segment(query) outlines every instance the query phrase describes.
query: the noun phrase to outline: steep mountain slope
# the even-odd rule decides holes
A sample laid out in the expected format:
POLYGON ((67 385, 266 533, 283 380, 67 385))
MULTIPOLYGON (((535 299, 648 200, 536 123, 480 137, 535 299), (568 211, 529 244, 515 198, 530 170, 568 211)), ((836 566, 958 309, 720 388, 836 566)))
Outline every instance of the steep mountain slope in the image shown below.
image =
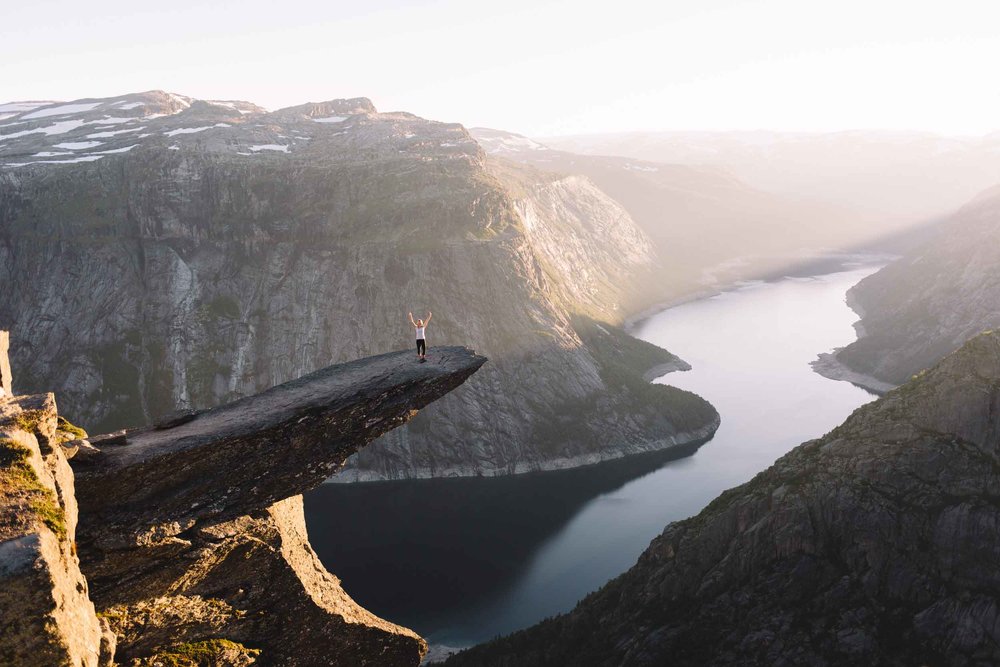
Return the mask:
POLYGON ((722 494, 695 517, 670 524, 650 545, 633 568, 581 602, 572 612, 457 655, 448 665, 870 665, 987 665, 1000 661, 1000 632, 996 621, 1000 604, 1000 466, 1000 332, 977 336, 925 374, 859 410, 826 436, 799 446, 749 482, 722 494))
POLYGON ((621 156, 658 162, 696 164, 726 169, 751 186, 775 193, 835 203, 845 203, 881 224, 905 226, 922 219, 948 213, 1000 179, 1000 163, 996 159, 1000 133, 977 137, 949 137, 923 132, 856 130, 839 132, 793 133, 767 131, 701 132, 642 132, 543 139, 549 146, 578 153, 621 156))
POLYGON ((357 457, 347 477, 372 478, 513 472, 578 464, 705 438, 719 421, 712 407, 687 392, 633 383, 647 369, 634 363, 663 364, 676 359, 663 350, 633 354, 648 347, 612 328, 657 264, 650 242, 622 208, 582 177, 560 178, 509 165, 492 169, 475 140, 459 125, 431 122, 405 113, 379 114, 365 98, 309 104, 269 113, 244 102, 209 102, 156 92, 15 111, 0 127, 0 275, 0 319, 11 327, 24 390, 57 389, 64 410, 95 431, 140 424, 179 407, 206 407, 244 396, 336 361, 413 345, 406 311, 435 312, 428 334, 430 346, 469 341, 495 361, 467 385, 357 457), (563 421, 580 429, 552 429, 563 421))
POLYGON ((939 360, 976 332, 1000 326, 1000 188, 985 192, 956 213, 935 237, 855 286, 849 293, 849 302, 862 316, 859 339, 836 354, 837 359, 851 369, 896 385, 939 360))
POLYGON ((532 166, 556 174, 582 174, 621 204, 649 237, 662 261, 666 297, 677 296, 779 271, 819 253, 851 247, 887 232, 885 221, 838 206, 791 196, 780 196, 752 188, 719 167, 649 161, 609 155, 590 155, 557 150, 516 134, 475 127, 470 132, 492 157, 532 166))

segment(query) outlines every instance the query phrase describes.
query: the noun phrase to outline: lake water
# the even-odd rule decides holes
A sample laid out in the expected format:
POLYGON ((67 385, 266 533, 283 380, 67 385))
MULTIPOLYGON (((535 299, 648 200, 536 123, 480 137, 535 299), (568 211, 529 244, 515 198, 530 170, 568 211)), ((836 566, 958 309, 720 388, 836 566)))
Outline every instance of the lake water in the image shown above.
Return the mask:
POLYGON ((879 267, 855 266, 835 273, 752 284, 666 310, 637 325, 634 335, 675 352, 693 366, 693 371, 670 374, 657 380, 698 393, 716 406, 723 421, 714 438, 704 445, 567 471, 488 479, 453 479, 324 486, 306 495, 306 514, 311 541, 325 565, 342 579, 345 589, 362 605, 385 618, 415 629, 433 644, 467 646, 526 626, 571 608, 579 599, 630 567, 648 544, 669 522, 695 514, 722 491, 746 481, 798 444, 826 433, 874 396, 851 384, 828 380, 812 372, 809 363, 817 354, 853 341, 855 314, 843 303, 846 290, 879 267))

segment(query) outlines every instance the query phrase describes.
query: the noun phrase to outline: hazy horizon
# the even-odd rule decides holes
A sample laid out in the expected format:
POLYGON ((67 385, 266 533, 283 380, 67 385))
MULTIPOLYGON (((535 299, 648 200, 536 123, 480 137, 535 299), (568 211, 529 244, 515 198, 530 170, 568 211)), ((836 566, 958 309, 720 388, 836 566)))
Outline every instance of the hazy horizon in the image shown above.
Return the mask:
POLYGON ((992 64, 1000 58, 1000 8, 986 2, 966 0, 941 13, 935 3, 888 0, 877 5, 854 0, 828 7, 785 0, 712 0, 691 8, 674 3, 624 2, 610 12, 597 1, 517 0, 491 7, 448 0, 413 3, 385 0, 364 5, 295 0, 276 9, 261 0, 202 4, 182 0, 169 7, 137 7, 122 0, 113 0, 98 9, 66 0, 55 0, 6 8, 8 29, 0 43, 0 55, 7 64, 0 100, 103 98, 157 88, 202 99, 241 99, 272 109, 335 98, 369 96, 382 111, 408 111, 427 118, 512 131, 534 137, 649 131, 763 131, 824 133, 848 130, 921 131, 948 136, 977 136, 1000 129, 1000 91, 989 85, 992 64))

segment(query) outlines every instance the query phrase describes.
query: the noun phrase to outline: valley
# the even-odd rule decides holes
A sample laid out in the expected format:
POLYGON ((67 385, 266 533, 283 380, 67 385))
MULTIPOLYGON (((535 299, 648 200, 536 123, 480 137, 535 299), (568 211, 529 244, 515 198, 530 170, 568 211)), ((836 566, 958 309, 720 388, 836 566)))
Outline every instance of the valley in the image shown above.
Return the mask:
POLYGON ((326 485, 306 495, 306 515, 315 548, 324 562, 337 569, 347 590, 368 608, 416 629, 435 646, 462 647, 513 631, 571 609, 578 600, 627 569, 665 524, 694 514, 720 492, 747 479, 805 439, 821 435, 874 396, 848 384, 828 380, 812 372, 808 364, 819 351, 843 345, 852 339, 853 312, 844 304, 844 292, 879 266, 862 257, 832 273, 750 284, 661 312, 635 326, 634 335, 657 345, 668 341, 692 361, 693 370, 672 372, 657 380, 695 392, 718 406, 723 417, 719 430, 709 442, 670 461, 669 451, 567 471, 493 479, 429 480, 351 485, 326 485), (799 324, 793 329, 779 329, 773 324, 793 319, 799 324))

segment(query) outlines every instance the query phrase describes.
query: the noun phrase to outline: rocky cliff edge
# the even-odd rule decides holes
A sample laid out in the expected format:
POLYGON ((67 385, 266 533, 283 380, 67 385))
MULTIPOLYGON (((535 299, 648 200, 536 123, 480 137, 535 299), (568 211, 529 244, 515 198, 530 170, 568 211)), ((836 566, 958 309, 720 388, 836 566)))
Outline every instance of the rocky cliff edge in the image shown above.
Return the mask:
POLYGON ((428 363, 418 365, 410 352, 393 353, 329 367, 246 399, 210 410, 177 414, 151 427, 89 439, 59 418, 53 395, 0 397, 0 609, 0 663, 28 666, 62 664, 82 666, 178 664, 287 665, 417 665, 427 644, 413 632, 379 618, 357 605, 319 561, 308 542, 300 494, 338 470, 351 454, 461 384, 487 360, 463 347, 433 349, 428 363))

